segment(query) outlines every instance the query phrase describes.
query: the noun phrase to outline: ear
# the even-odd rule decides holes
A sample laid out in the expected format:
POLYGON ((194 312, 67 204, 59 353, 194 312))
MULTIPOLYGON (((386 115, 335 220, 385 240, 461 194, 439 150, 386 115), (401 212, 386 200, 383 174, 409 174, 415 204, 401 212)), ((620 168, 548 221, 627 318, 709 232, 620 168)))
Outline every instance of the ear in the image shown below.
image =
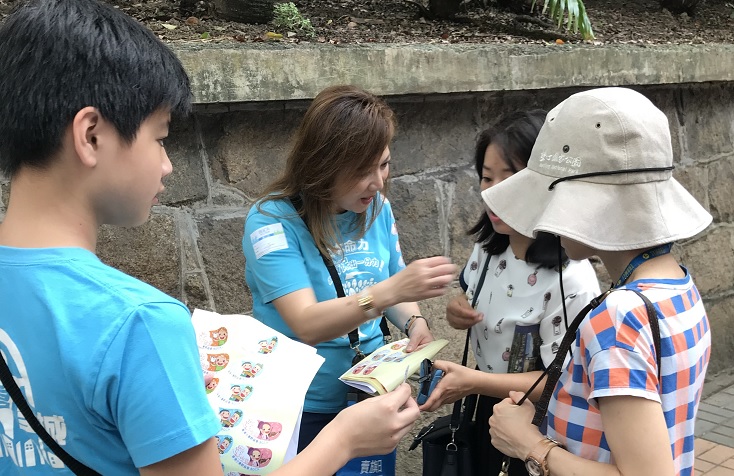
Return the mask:
POLYGON ((103 124, 102 116, 96 108, 89 106, 77 112, 73 119, 71 127, 72 138, 76 154, 83 165, 89 167, 95 167, 99 159, 99 137, 103 124))

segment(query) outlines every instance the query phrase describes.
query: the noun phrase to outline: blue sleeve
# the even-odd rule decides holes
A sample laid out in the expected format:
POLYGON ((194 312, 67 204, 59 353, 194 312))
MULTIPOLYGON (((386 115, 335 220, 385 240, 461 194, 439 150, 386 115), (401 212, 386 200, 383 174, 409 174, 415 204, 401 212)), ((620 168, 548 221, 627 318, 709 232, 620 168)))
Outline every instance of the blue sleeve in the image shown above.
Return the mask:
POLYGON ((213 437, 220 428, 217 418, 206 397, 203 377, 195 335, 188 310, 179 303, 172 302, 142 304, 133 310, 111 343, 100 366, 93 394, 93 405, 97 413, 107 416, 117 428, 135 466, 139 468, 162 461, 198 445, 213 437))
MULTIPOLYGON (((259 296, 263 303, 269 303, 278 298, 300 289, 313 288, 308 274, 298 238, 298 232, 294 228, 294 224, 287 220, 261 213, 253 208, 246 221, 242 245, 248 270, 248 284, 259 296), (256 247, 263 245, 254 237, 261 231, 269 228, 282 230, 281 242, 274 241, 274 246, 268 248, 256 247)), ((307 232, 304 225, 304 232, 307 232)))
POLYGON ((390 239, 389 247, 390 255, 389 273, 391 277, 406 267, 400 246, 400 243, 394 215, 389 201, 386 198, 383 205, 384 208, 381 212, 385 217, 390 239))

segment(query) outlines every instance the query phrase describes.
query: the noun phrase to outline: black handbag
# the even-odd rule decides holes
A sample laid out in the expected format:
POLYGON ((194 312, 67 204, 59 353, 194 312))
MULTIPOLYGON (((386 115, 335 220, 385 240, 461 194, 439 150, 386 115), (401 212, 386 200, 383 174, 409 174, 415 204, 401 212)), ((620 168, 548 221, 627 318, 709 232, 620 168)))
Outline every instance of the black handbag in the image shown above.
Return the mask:
MULTIPOLYGON (((454 404, 452 414, 437 418, 429 425, 423 428, 415 437, 409 449, 414 450, 420 444, 422 445, 423 461, 423 476, 473 476, 479 473, 478 468, 473 468, 475 452, 479 450, 475 442, 476 424, 473 420, 478 397, 477 395, 470 395, 461 400, 457 400, 454 404)), ((474 309, 487 273, 490 257, 487 257, 476 288, 474 292, 471 305, 474 309)), ((466 366, 472 329, 468 329, 462 359, 462 366, 466 366)))
POLYGON ((474 455, 477 450, 474 435, 476 431, 473 418, 477 400, 477 394, 465 397, 462 412, 462 400, 455 401, 453 414, 440 417, 424 428, 416 436, 408 450, 414 450, 420 443, 422 446, 423 476, 474 476, 474 455))

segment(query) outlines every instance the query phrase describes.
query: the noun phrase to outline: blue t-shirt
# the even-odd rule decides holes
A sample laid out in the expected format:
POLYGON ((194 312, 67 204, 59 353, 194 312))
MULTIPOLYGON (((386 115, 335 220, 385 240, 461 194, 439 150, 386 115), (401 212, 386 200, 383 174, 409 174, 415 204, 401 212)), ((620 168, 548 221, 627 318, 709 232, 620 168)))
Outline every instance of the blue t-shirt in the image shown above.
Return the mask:
MULTIPOLYGON (((215 413, 207 402, 194 332, 188 311, 182 304, 154 288, 104 264, 91 252, 78 248, 25 249, 0 247, 0 349, 26 399, 45 428, 68 453, 81 462, 104 475, 138 475, 138 468, 159 462, 200 444, 215 435, 220 428, 215 413)), ((43 444, 17 410, 4 388, 0 385, 0 475, 72 474, 43 444)))
MULTIPOLYGON (((298 339, 278 313, 271 301, 300 289, 312 288, 319 303, 337 298, 335 287, 309 231, 288 200, 263 202, 251 208, 246 221, 243 239, 243 249, 246 260, 245 275, 253 297, 254 317, 269 326, 293 338, 298 339)), ((356 216, 352 211, 337 215, 337 225, 343 237, 342 248, 345 254, 332 257, 347 296, 359 293, 363 289, 386 279, 405 267, 400 249, 395 220, 389 203, 385 198, 379 214, 362 239, 355 239, 355 233, 350 231, 356 216)), ((355 353, 350 347, 348 337, 344 336, 316 345, 317 352, 326 359, 308 390, 304 408, 305 412, 334 413, 346 407, 346 394, 350 388, 337 379, 350 367, 355 353)), ((359 326, 360 348, 365 353, 372 352, 383 343, 378 318, 359 326)), ((378 195, 371 206, 383 198, 378 195)))

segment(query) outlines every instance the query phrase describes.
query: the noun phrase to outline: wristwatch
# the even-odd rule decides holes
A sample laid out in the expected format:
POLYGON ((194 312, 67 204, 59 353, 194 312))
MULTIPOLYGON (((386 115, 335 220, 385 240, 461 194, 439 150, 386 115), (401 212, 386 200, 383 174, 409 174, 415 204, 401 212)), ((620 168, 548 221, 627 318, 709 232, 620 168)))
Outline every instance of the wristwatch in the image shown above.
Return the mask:
POLYGON ((548 467, 547 456, 551 449, 555 447, 563 447, 559 442, 547 436, 536 445, 525 460, 526 470, 530 476, 550 476, 550 472, 548 467))

